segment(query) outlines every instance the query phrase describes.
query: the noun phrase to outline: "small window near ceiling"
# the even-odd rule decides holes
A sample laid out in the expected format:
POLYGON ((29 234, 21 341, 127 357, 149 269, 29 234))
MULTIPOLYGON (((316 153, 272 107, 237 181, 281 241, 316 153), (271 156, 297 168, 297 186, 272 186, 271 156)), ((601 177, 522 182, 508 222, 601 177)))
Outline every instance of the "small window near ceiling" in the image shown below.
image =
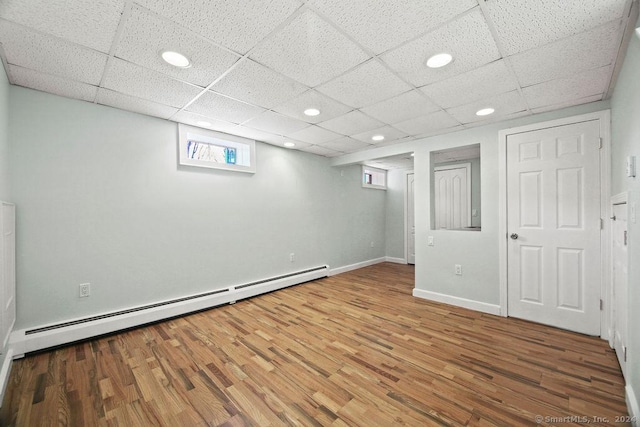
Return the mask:
POLYGON ((363 177, 362 186, 366 188, 370 188, 386 190, 386 178, 387 172, 386 170, 370 167, 366 165, 362 167, 362 173, 363 177))
POLYGON ((179 129, 179 164, 185 166, 192 166, 221 169, 253 173, 255 172, 255 141, 233 135, 226 134, 180 124, 179 129))

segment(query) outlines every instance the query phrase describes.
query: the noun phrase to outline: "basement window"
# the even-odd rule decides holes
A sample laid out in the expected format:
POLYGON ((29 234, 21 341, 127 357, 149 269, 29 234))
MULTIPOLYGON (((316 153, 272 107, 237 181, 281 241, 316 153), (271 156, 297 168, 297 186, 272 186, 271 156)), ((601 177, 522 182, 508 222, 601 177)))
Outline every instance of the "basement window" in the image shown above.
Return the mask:
POLYGON ((179 124, 179 165, 230 170, 242 172, 255 173, 255 141, 237 136, 179 124))
POLYGON ((387 171, 383 169, 374 168, 369 166, 363 165, 362 168, 362 186, 365 188, 370 188, 386 190, 387 188, 386 181, 387 175, 387 171))

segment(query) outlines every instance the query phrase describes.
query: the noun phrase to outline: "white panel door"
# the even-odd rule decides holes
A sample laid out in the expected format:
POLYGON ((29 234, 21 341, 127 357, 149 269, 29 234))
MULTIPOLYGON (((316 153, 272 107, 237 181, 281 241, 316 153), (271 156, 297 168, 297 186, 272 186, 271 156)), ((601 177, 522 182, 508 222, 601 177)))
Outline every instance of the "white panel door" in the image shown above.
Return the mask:
POLYGON ((619 204, 613 206, 613 212, 614 218, 612 232, 613 295, 614 323, 614 347, 624 376, 627 377, 626 372, 627 325, 628 281, 628 262, 627 239, 627 203, 619 204))
POLYGON ((407 264, 415 264, 415 221, 414 198, 414 174, 412 173, 407 174, 407 239, 407 264))
POLYGON ((435 229, 458 229, 465 228, 470 226, 470 171, 469 167, 453 167, 450 169, 443 169, 434 171, 435 187, 435 229))
POLYGON ((507 140, 507 186, 508 208, 508 315, 592 335, 600 335, 600 279, 601 275, 600 232, 600 186, 599 121, 592 121, 510 135, 507 140))

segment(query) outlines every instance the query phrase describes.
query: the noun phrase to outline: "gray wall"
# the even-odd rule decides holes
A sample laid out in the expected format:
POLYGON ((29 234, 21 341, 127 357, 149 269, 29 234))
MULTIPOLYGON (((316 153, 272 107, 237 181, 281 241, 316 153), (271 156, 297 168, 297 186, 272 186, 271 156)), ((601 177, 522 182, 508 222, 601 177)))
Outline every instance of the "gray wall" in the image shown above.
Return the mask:
POLYGON ((8 122, 9 110, 9 94, 10 86, 4 68, 0 65, 0 200, 10 201, 9 174, 9 135, 8 130, 9 126, 8 122))
MULTIPOLYGON (((631 40, 623 67, 611 101, 612 109, 612 196, 625 191, 629 191, 629 204, 635 204, 637 211, 640 206, 640 177, 632 178, 626 177, 625 168, 627 156, 633 155, 640 162, 640 82, 638 78, 638 71, 640 67, 640 41, 635 35, 631 40)), ((628 225, 629 241, 629 291, 627 308, 628 316, 628 334, 627 385, 633 389, 637 400, 635 403, 636 407, 640 406, 640 334, 636 326, 640 324, 640 259, 640 224, 629 221, 628 225)))
POLYGON ((386 256, 403 259, 405 258, 405 244, 404 227, 405 215, 404 208, 407 170, 388 170, 387 177, 386 206, 386 256))
MULTIPOLYGON (((0 200, 7 201, 11 201, 9 183, 9 163, 8 159, 9 153, 8 145, 9 141, 8 128, 9 100, 9 91, 10 87, 8 81, 4 68, 0 65, 0 200)), ((3 366, 5 355, 5 348, 0 348, 0 366, 3 366)))
MULTIPOLYGON (((498 156, 498 132, 503 129, 596 111, 608 109, 608 102, 599 102, 542 114, 497 123, 454 133, 427 138, 406 146, 406 151, 415 151, 414 161, 416 197, 416 288, 422 290, 494 305, 499 305, 499 226, 498 197, 499 193, 498 178, 499 167, 498 156), (431 169, 431 152, 479 143, 481 152, 481 195, 482 231, 468 232, 431 229, 431 169), (455 276, 454 264, 462 264, 463 276, 455 276), (434 247, 427 246, 427 236, 434 236, 434 247)), ((395 153, 384 153, 389 156, 395 153)))
POLYGON ((12 194, 19 213, 17 217, 17 328, 25 328, 202 292, 329 263, 332 268, 385 256, 385 192, 361 188, 360 166, 331 167, 327 158, 257 143, 257 171, 256 175, 198 168, 178 168, 176 158, 177 124, 170 122, 17 87, 11 87, 10 129, 12 194), (78 284, 91 282, 91 297, 78 299, 78 284), (297 254, 295 263, 288 261, 290 252, 297 254))

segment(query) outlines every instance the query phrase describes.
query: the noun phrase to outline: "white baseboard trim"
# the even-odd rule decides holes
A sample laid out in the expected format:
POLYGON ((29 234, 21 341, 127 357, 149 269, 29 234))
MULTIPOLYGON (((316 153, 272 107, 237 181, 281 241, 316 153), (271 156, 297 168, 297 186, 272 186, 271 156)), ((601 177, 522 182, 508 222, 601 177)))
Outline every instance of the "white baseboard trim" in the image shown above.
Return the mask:
POLYGON ((10 372, 13 359, 13 349, 9 348, 7 351, 1 367, 0 368, 0 406, 2 405, 4 394, 9 377, 10 372))
POLYGON ((386 258, 385 256, 385 261, 388 262, 400 264, 407 264, 407 263, 406 259, 402 258, 392 257, 387 256, 386 258))
POLYGON ((413 296, 416 297, 447 304, 495 315, 500 315, 500 306, 495 304, 491 304, 448 295, 414 288, 413 292, 413 296))
POLYGON ((219 293, 174 301, 160 302, 149 308, 141 307, 93 316, 89 319, 74 319, 55 325, 46 325, 13 331, 11 335, 9 345, 13 352, 13 358, 23 357, 27 353, 91 338, 158 321, 225 304, 234 303, 240 300, 328 276, 329 268, 323 267, 283 276, 263 282, 255 282, 251 284, 234 286, 224 289, 219 293))
POLYGON ((377 258, 353 264, 335 268, 329 270, 328 276, 331 276, 362 268, 365 267, 384 262, 386 261, 386 257, 377 258))
POLYGON ((630 384, 627 384, 625 388, 625 395, 628 411, 632 421, 631 423, 633 427, 636 427, 640 426, 640 409, 637 397, 633 389, 630 384))

